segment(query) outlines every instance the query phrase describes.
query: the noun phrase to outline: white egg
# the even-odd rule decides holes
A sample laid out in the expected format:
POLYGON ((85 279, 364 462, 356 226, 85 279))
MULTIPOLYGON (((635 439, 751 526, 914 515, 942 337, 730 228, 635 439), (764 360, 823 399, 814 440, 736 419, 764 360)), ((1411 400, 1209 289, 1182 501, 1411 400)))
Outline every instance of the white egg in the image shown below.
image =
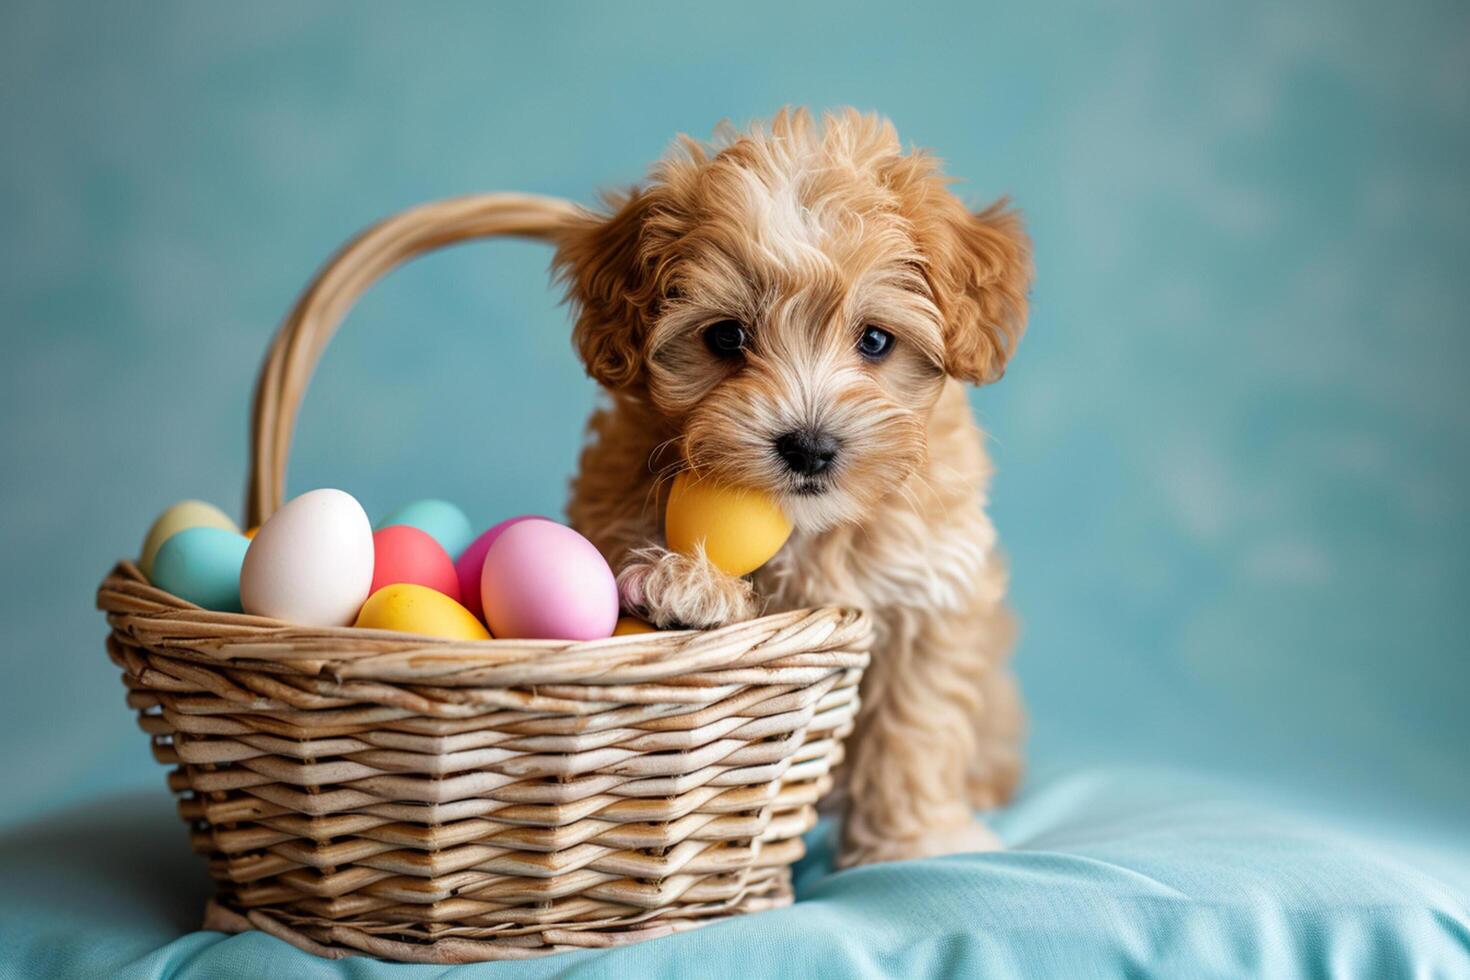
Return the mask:
POLYGON ((241 572, 241 601, 245 612, 309 626, 344 626, 352 624, 369 593, 374 569, 374 550, 371 524, 362 506, 351 495, 336 489, 319 489, 302 494, 284 505, 262 525, 249 546, 241 572))

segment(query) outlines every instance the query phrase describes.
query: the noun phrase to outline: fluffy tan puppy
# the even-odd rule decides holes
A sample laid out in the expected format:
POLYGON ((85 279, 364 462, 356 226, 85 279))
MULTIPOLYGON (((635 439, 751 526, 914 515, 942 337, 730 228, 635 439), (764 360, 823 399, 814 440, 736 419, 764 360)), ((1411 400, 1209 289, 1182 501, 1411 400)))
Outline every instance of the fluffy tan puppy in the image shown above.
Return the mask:
POLYGON ((556 262, 577 312, 574 340, 589 372, 610 393, 610 404, 594 413, 568 511, 573 524, 600 547, 618 573, 624 605, 661 626, 712 627, 775 611, 832 603, 867 608, 877 619, 877 637, 842 786, 847 804, 841 862, 850 865, 998 846, 972 810, 1005 801, 1019 778, 1021 713, 1007 658, 1013 627, 1003 603, 1007 576, 984 505, 990 467, 962 386, 998 380, 1024 327, 1030 247, 1015 213, 998 204, 972 213, 949 191, 933 156, 905 151, 888 121, 848 110, 814 121, 805 111, 782 111, 768 125, 721 131, 711 145, 684 138, 642 186, 609 200, 609 214, 585 213, 560 235, 556 262), (794 522, 794 535, 774 560, 748 578, 732 578, 702 560, 665 549, 660 524, 669 478, 683 468, 770 492, 794 522))

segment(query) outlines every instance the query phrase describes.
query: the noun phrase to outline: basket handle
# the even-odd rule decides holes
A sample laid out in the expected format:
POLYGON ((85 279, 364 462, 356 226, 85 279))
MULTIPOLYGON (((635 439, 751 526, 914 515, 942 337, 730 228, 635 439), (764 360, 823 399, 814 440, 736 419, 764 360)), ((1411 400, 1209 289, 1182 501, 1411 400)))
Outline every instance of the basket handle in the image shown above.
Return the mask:
POLYGON ((508 235, 554 242, 558 230, 582 211, 566 200, 534 195, 496 193, 441 200, 420 205, 387 218, 358 235, 333 256, 302 293, 275 336, 262 365, 255 390, 252 418, 250 470, 245 518, 248 526, 259 525, 283 503, 286 465, 300 403, 318 359, 351 306, 376 281, 397 266, 425 252, 471 239, 508 235))

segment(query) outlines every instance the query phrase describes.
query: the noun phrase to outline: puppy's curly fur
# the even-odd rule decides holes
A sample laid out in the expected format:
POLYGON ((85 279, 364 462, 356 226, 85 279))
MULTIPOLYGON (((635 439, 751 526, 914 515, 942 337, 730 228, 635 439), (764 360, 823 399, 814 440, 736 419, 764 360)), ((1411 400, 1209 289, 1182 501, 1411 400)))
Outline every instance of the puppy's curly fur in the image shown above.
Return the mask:
POLYGON ((1003 603, 1007 576, 984 505, 990 468, 961 384, 998 380, 1025 324, 1030 248, 1016 214, 1001 203, 972 213, 950 192, 931 155, 904 150, 888 121, 848 110, 816 121, 803 111, 787 111, 742 133, 725 127, 709 145, 684 138, 642 186, 610 199, 607 214, 584 213, 559 236, 556 264, 578 313, 573 338, 589 372, 610 392, 610 403, 593 415, 568 514, 618 569, 624 604, 660 625, 718 626, 766 612, 828 603, 863 607, 875 614, 879 633, 843 780, 847 807, 841 862, 847 865, 996 846, 971 812, 1006 800, 1019 778, 1022 713, 1007 659, 1013 627, 1003 603), (797 528, 779 556, 748 579, 729 577, 701 558, 667 551, 659 527, 669 477, 684 467, 774 494, 797 528), (776 441, 793 432, 821 433, 836 450, 826 468, 792 465, 776 441), (871 327, 892 340, 879 357, 859 349, 871 327), (725 349, 712 345, 708 333, 723 324, 725 349))

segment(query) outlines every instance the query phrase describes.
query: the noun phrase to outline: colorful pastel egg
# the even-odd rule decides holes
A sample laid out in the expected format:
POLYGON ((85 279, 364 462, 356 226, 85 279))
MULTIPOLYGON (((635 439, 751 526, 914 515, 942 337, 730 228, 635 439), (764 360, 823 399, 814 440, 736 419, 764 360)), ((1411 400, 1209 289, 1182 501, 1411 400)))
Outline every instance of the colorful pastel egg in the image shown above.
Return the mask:
POLYGON ((686 471, 675 477, 665 515, 666 539, 671 550, 693 555, 702 548, 707 560, 732 576, 746 575, 763 565, 779 551, 791 534, 792 525, 773 498, 763 492, 693 477, 686 471))
POLYGON ((385 586, 398 583, 418 584, 435 590, 458 602, 460 598, 460 586, 454 563, 435 538, 417 527, 406 525, 392 525, 378 529, 373 535, 374 553, 373 576, 369 594, 375 593, 385 586))
POLYGON ((351 495, 336 489, 319 489, 305 493, 288 502, 261 526, 246 552, 240 578, 242 605, 246 612, 308 626, 334 627, 352 624, 371 589, 374 565, 372 528, 362 507, 351 495))
POLYGON ((484 619, 481 597, 481 578, 485 555, 490 547, 506 529, 519 523, 532 520, 550 520, 538 515, 521 515, 501 521, 478 536, 459 556, 455 563, 460 589, 460 601, 476 616, 484 619))
POLYGON ((363 605, 354 625, 361 628, 388 630, 455 640, 488 640, 492 636, 474 615, 440 591, 413 583, 395 583, 374 591, 363 605))
POLYGON ((481 597, 486 622, 495 637, 588 640, 610 637, 618 618, 619 601, 614 576, 603 557, 592 543, 569 527, 546 520, 526 520, 504 529, 485 554, 481 580, 481 597))
POLYGON ((377 529, 398 525, 415 527, 431 535, 452 559, 462 553, 474 538, 473 526, 462 510, 451 502, 439 499, 425 499, 410 503, 394 511, 378 522, 377 529))
POLYGON ((154 559, 152 581, 157 587, 206 609, 225 612, 241 612, 240 576, 249 540, 238 532, 210 526, 194 526, 170 536, 159 549, 154 559))
POLYGON ((138 565, 143 574, 151 579, 153 562, 163 543, 175 534, 190 527, 214 527, 238 533, 238 525, 227 515, 214 505, 198 500, 184 500, 169 507, 155 521, 146 535, 138 565))
POLYGON ((658 632, 657 628, 643 620, 628 616, 623 616, 618 619, 612 635, 617 636, 635 635, 658 632))

